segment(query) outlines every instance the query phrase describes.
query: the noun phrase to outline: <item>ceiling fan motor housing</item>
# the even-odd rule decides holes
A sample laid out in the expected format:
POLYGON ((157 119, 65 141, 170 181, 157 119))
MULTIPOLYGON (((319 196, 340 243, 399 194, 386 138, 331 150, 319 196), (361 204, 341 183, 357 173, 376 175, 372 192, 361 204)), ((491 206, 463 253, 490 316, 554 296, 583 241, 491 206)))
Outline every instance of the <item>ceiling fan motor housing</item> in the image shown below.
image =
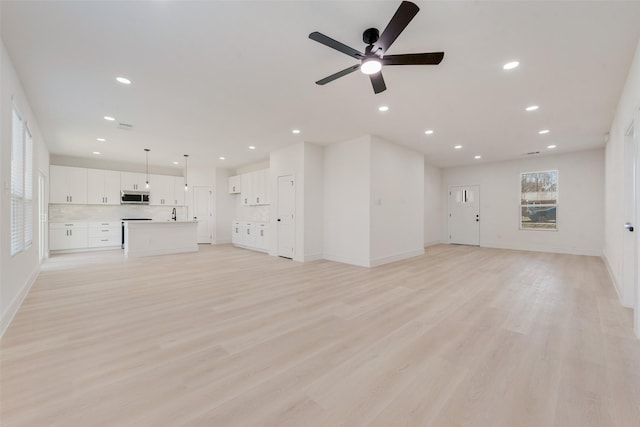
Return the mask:
POLYGON ((365 44, 371 45, 376 42, 379 38, 379 30, 375 28, 370 28, 366 30, 365 30, 363 34, 363 40, 365 44))

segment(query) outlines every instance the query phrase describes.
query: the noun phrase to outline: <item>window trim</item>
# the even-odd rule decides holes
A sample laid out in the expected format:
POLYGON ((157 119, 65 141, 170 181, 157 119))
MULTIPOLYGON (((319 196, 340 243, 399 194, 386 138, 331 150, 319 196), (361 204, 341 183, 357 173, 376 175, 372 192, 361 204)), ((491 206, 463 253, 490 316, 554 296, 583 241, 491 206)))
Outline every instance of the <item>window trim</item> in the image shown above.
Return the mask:
POLYGON ((518 195, 518 217, 519 231, 538 231, 555 232, 559 231, 559 221, 558 210, 560 204, 559 177, 559 169, 549 169, 547 170, 543 170, 524 172, 520 172, 519 176, 518 195), (522 226, 522 208, 531 205, 522 203, 522 179, 523 175, 542 173, 548 173, 553 171, 556 175, 556 199, 554 204, 542 204, 537 206, 556 206, 556 217, 555 228, 526 228, 522 226))
POLYGON ((33 228, 34 205, 33 188, 34 154, 33 136, 23 115, 13 99, 12 100, 11 145, 10 186, 10 227, 9 252, 11 257, 16 256, 30 248, 33 244, 34 226, 33 228), (17 162, 14 162, 17 147, 21 152, 21 163, 18 168, 17 162), (19 121, 21 129, 21 136, 16 138, 16 117, 19 121), (16 173, 20 175, 18 179, 14 179, 16 173), (26 189, 29 183, 31 188, 26 189), (30 236, 26 232, 30 230, 30 236), (31 176, 27 177, 29 172, 31 176), (17 173, 14 168, 18 169, 17 173))

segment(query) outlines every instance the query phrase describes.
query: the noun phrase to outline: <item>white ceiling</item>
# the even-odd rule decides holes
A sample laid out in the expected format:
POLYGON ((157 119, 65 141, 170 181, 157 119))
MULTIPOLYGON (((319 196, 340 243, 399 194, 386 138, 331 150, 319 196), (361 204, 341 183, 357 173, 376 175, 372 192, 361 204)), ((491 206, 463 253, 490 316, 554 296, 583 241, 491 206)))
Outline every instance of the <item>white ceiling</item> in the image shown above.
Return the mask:
POLYGON ((357 62, 351 58, 308 39, 309 32, 318 31, 363 51, 362 32, 372 26, 383 30, 400 1, 115 1, 1 1, 1 35, 17 70, 52 154, 88 157, 97 149, 103 159, 144 163, 144 148, 150 148, 150 164, 166 166, 190 153, 189 165, 235 167, 266 159, 270 151, 303 140, 327 145, 370 133, 423 152, 429 163, 443 167, 475 163, 473 156, 481 153, 483 162, 517 158, 532 150, 547 153, 548 144, 557 144, 556 153, 603 146, 640 34, 640 2, 419 1, 420 11, 387 54, 446 51, 440 66, 384 67, 387 91, 374 96, 368 77, 356 72, 322 87, 313 82, 357 62), (103 119, 106 114, 135 127, 128 132, 103 119), (501 70, 503 63, 518 59, 522 66, 509 72, 501 70), (134 83, 127 87, 114 81, 117 75, 129 77, 134 83), (541 108, 528 114, 523 109, 533 103, 541 108), (385 114, 376 110, 383 103, 391 108, 385 114), (290 133, 295 127, 303 130, 298 136, 290 133), (552 131, 546 135, 537 134, 544 127, 552 131), (434 135, 424 135, 425 129, 434 129, 434 135), (453 150, 455 144, 463 144, 463 150, 453 150))

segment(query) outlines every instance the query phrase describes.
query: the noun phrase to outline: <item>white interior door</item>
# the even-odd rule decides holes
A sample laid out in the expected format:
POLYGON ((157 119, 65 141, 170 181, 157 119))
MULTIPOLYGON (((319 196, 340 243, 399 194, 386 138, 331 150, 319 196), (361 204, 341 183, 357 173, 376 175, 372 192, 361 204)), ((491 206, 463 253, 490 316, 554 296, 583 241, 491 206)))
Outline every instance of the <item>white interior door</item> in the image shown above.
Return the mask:
POLYGON ((197 186, 193 188, 194 208, 193 219, 198 222, 197 229, 197 235, 198 243, 207 243, 211 244, 213 240, 212 231, 213 214, 212 209, 212 187, 205 187, 197 186))
POLYGON ((295 183, 293 175, 287 175, 278 177, 278 188, 277 227, 277 255, 286 258, 293 258, 295 250, 295 183))
POLYGON ((479 186, 457 186, 449 188, 449 216, 448 220, 449 242, 456 244, 474 245, 478 247, 480 242, 479 211, 479 186))
POLYGON ((637 277, 637 234, 638 230, 635 230, 639 225, 636 220, 636 202, 637 196, 636 181, 637 169, 636 165, 637 161, 637 147, 633 137, 633 127, 632 125, 625 137, 624 156, 624 183, 625 227, 623 243, 624 247, 623 252, 623 272, 622 285, 620 291, 623 305, 627 307, 634 307, 637 277))

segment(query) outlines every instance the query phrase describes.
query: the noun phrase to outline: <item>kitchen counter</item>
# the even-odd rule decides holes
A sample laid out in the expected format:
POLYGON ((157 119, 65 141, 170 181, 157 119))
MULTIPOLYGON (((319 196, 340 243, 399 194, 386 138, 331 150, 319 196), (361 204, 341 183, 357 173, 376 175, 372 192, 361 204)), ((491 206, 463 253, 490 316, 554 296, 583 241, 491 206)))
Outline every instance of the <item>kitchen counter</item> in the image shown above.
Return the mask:
POLYGON ((197 237, 197 221, 171 221, 124 221, 125 257, 135 257, 161 255, 190 252, 198 252, 197 237))

